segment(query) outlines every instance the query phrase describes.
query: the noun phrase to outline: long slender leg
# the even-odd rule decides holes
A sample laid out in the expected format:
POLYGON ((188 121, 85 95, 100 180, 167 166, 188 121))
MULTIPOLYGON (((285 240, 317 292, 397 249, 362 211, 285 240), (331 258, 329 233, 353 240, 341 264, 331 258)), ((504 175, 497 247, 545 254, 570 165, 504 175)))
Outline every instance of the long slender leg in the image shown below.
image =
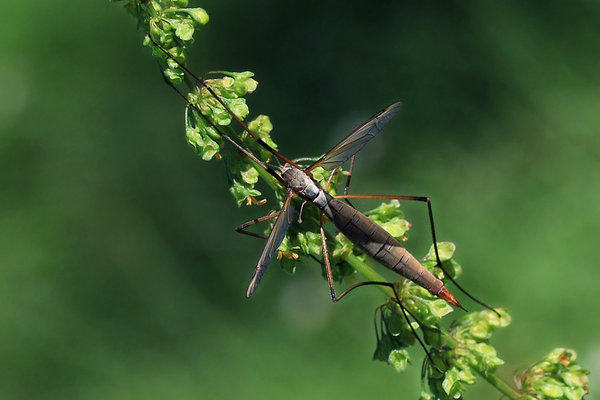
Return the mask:
POLYGON ((261 222, 269 220, 275 218, 279 215, 279 211, 274 211, 269 214, 244 223, 234 228, 235 231, 239 233, 244 234, 258 238, 267 239, 267 237, 263 235, 247 231, 244 230, 251 226, 261 222))
MULTIPOLYGON (((260 145, 274 155, 285 162, 297 168, 301 168, 296 163, 281 154, 270 146, 249 129, 246 125, 217 94, 205 81, 197 76, 189 69, 155 41, 149 33, 147 36, 150 41, 162 52, 170 59, 174 62, 184 71, 209 92, 242 128, 245 131, 260 145)), ((194 109, 199 112, 200 115, 203 115, 198 108, 194 105, 194 109)), ((216 130, 222 136, 221 131, 213 125, 216 130)), ((187 100, 187 96, 183 96, 187 100)), ((175 88, 172 84, 171 87, 175 88)))
POLYGON ((431 201, 429 197, 421 196, 391 195, 345 195, 347 194, 334 197, 344 199, 348 198, 371 199, 388 199, 405 200, 425 202, 427 205, 434 249, 437 265, 444 273, 444 274, 457 288, 474 301, 484 307, 494 312, 500 316, 500 314, 492 307, 478 299, 469 293, 460 285, 456 281, 443 267, 439 255, 435 230, 431 201))
MULTIPOLYGON (((346 183, 344 190, 344 192, 345 196, 348 192, 354 164, 355 156, 352 156, 350 166, 350 168, 348 172, 346 183)), ((325 191, 329 191, 329 188, 334 177, 336 173, 336 169, 335 169, 331 171, 331 172, 324 188, 325 191)), ((345 199, 346 203, 348 203, 351 207, 355 208, 354 207, 351 202, 347 199, 345 199)))
MULTIPOLYGON (((356 155, 353 155, 351 158, 350 165, 344 189, 344 195, 347 195, 349 191, 354 165, 356 155)), ((353 204, 347 199, 345 199, 346 203, 352 207, 355 208, 353 204)))
MULTIPOLYGON (((412 332, 424 350, 428 358, 434 367, 439 370, 436 366, 431 355, 427 349, 424 343, 411 324, 411 322, 407 314, 407 310, 402 303, 395 287, 392 283, 386 282, 370 281, 357 283, 344 290, 338 297, 335 291, 332 275, 331 267, 327 248, 325 232, 323 228, 323 222, 321 218, 320 232, 322 241, 322 248, 328 282, 329 284, 332 301, 337 302, 353 290, 361 286, 374 285, 390 287, 393 291, 395 299, 401 310, 412 332)), ((417 320, 416 320, 421 327, 423 325, 417 320)))
POLYGON ((348 172, 346 183, 344 190, 344 195, 348 195, 353 170, 354 166, 355 159, 355 155, 354 154, 351 158, 350 165, 348 172))
POLYGON ((336 169, 334 169, 330 174, 328 179, 324 188, 325 191, 329 191, 329 188, 334 177, 336 173, 336 169))
POLYGON ((321 217, 320 231, 322 243, 322 247, 323 255, 328 283, 329 284, 331 297, 333 302, 337 302, 340 298, 337 297, 335 290, 334 285, 331 268, 327 246, 326 241, 326 237, 325 232, 323 228, 323 222, 321 217))

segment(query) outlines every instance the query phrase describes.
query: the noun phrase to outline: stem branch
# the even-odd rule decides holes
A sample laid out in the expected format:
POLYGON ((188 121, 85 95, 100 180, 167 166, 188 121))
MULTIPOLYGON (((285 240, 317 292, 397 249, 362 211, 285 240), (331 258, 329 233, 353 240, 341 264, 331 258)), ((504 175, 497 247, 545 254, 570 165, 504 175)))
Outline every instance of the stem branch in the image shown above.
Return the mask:
MULTIPOLYGON (((480 370, 475 366, 471 367, 490 384, 510 399, 513 400, 523 400, 527 397, 520 393, 499 378, 494 374, 488 374, 480 370)), ((345 257, 345 259, 355 270, 369 280, 384 282, 387 280, 378 273, 370 266, 352 253, 345 257)), ((458 343, 451 335, 445 332, 441 331, 446 340, 445 342, 450 345, 456 346, 458 343)), ((391 298, 394 298, 394 292, 388 287, 382 286, 378 286, 379 289, 391 298)))
MULTIPOLYGON (((346 261, 358 272, 370 281, 387 282, 385 278, 379 274, 365 262, 361 260, 356 256, 351 253, 345 257, 345 261, 346 261)), ((377 287, 389 297, 392 298, 395 298, 393 290, 388 287, 384 286, 379 286, 377 287)))
POLYGON ((520 393, 507 384, 499 378, 494 374, 487 374, 480 371, 476 368, 472 368, 489 383, 501 392, 510 399, 515 400, 523 400, 527 398, 526 396, 520 393))

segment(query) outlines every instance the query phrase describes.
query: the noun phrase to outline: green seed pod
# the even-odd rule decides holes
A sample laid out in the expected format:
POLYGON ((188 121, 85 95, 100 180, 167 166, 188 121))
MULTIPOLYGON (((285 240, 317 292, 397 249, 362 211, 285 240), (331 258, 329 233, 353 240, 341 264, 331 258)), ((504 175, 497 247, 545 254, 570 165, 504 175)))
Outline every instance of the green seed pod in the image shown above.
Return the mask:
POLYGON ((233 179, 233 183, 230 188, 230 191, 234 197, 239 207, 243 203, 250 197, 257 197, 261 195, 261 192, 243 183, 239 182, 235 179, 233 179))
POLYGON ((194 30, 194 25, 192 20, 186 18, 178 21, 171 24, 176 28, 175 32, 178 37, 184 41, 188 41, 193 38, 194 30))
POLYGON ((193 8, 187 10, 190 16, 194 21, 194 22, 198 24, 203 25, 207 24, 209 21, 209 16, 205 10, 201 8, 193 8))

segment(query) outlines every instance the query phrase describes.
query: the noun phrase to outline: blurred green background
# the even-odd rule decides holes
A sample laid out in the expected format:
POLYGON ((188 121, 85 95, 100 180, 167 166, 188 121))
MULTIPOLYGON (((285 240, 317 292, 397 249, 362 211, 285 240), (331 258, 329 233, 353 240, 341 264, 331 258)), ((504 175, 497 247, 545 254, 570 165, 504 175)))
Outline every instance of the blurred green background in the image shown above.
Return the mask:
MULTIPOLYGON (((4 399, 245 399, 416 398, 419 392, 420 348, 413 351, 415 363, 404 375, 370 359, 374 348, 373 309, 384 300, 380 291, 364 289, 333 306, 317 264, 306 264, 291 278, 273 263, 256 295, 247 301, 244 293, 262 242, 233 233, 233 226, 266 213, 262 207, 237 207, 228 192, 223 163, 201 161, 184 142, 182 101, 166 87, 132 19, 118 3, 58 1, 47 2, 5 2, 3 9, 0 62, 0 360, 0 397, 4 399)), ((286 3, 210 0, 191 2, 208 10, 212 21, 198 33, 190 65, 198 72, 217 69, 254 71, 260 87, 249 99, 251 112, 269 114, 275 126, 274 137, 284 154, 295 157, 320 155, 358 123, 392 101, 402 100, 406 106, 385 131, 359 155, 352 192, 427 195, 432 197, 439 239, 457 243, 456 258, 466 270, 460 282, 487 302, 510 309, 514 324, 496 333, 493 342, 506 364, 498 373, 505 379, 559 345, 577 349, 581 364, 593 370, 592 387, 600 369, 598 240, 600 235, 600 4, 592 1, 531 3, 478 1, 451 2, 333 1, 286 3)), ((412 227, 408 249, 421 257, 430 245, 424 206, 404 203, 412 227)), ((499 398, 499 394, 480 382, 469 392, 469 398, 499 398)))

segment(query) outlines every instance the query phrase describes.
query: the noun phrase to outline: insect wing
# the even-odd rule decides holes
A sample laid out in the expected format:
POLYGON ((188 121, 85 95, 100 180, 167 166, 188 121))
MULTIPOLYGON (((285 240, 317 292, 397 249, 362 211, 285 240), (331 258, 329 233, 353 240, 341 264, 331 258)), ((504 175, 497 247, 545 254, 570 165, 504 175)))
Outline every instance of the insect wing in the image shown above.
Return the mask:
POLYGON ((270 234, 267 239, 267 242, 259 258, 253 273, 247 292, 247 297, 250 297, 256 289, 267 267, 275 252, 279 247, 285 236, 287 230, 293 219, 295 208, 291 203, 291 199, 293 194, 290 190, 285 200, 282 208, 270 234))
POLYGON ((367 142, 383 129, 383 128, 393 117, 400 109, 402 102, 396 102, 375 114, 360 126, 356 128, 347 136, 317 161, 306 169, 309 171, 319 166, 327 170, 332 170, 338 167, 355 154, 362 149, 367 142))

